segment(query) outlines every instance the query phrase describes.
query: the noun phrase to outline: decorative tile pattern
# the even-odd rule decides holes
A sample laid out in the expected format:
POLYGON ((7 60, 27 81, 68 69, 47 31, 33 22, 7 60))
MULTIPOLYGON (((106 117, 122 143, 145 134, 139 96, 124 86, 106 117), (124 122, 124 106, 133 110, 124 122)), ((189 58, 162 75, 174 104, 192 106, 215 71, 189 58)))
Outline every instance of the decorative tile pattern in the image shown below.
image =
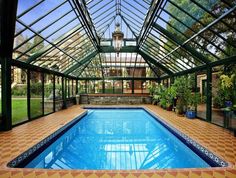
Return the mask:
POLYGON ((27 159, 32 155, 38 152, 44 147, 50 144, 56 140, 61 135, 75 124, 85 115, 86 115, 86 112, 84 112, 74 119, 68 123, 63 126, 59 129, 38 143, 34 145, 34 146, 30 148, 26 151, 21 154, 11 161, 9 162, 7 166, 12 167, 19 167, 20 164, 27 159))
MULTIPOLYGON (((65 125, 78 115, 86 111, 77 106, 74 106, 70 108, 44 117, 17 127, 10 131, 6 132, 0 132, 0 178, 11 177, 18 178, 26 177, 31 178, 35 177, 42 178, 54 177, 61 178, 70 178, 74 177, 81 178, 87 177, 96 178, 107 178, 111 177, 116 178, 143 178, 150 177, 154 178, 163 177, 178 177, 183 178, 188 177, 205 178, 212 177, 219 178, 223 177, 234 178, 236 177, 236 139, 231 132, 222 128, 206 122, 197 119, 191 120, 187 119, 184 117, 179 117, 172 112, 162 110, 161 108, 151 105, 145 105, 146 108, 156 114, 164 121, 174 128, 175 128, 185 135, 195 141, 209 150, 214 154, 218 155, 220 159, 225 160, 230 163, 230 167, 217 168, 195 169, 152 170, 140 171, 98 171, 60 170, 27 169, 11 168, 7 168, 7 163, 39 142, 43 140, 56 131, 65 125)), ((208 153, 209 157, 212 154, 208 153)))
POLYGON ((175 135, 187 145, 191 148, 191 149, 196 151, 198 155, 202 156, 204 158, 209 159, 212 163, 214 165, 218 167, 227 167, 228 165, 228 163, 227 162, 220 158, 212 152, 189 137, 175 128, 169 124, 164 120, 162 119, 157 117, 155 113, 154 113, 148 109, 146 109, 148 112, 150 114, 159 122, 171 132, 175 135))

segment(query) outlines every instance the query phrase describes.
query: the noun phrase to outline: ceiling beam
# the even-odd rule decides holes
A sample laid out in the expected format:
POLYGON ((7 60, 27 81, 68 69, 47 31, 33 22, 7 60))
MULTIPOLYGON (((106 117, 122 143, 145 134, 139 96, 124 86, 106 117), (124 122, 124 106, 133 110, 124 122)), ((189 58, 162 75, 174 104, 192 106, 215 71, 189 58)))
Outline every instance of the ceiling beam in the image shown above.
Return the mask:
POLYGON ((69 74, 75 70, 79 67, 87 62, 92 58, 96 56, 98 52, 96 51, 95 51, 90 54, 86 56, 77 63, 63 73, 67 75, 69 74))
POLYGON ((120 14, 121 19, 122 19, 128 28, 132 33, 135 37, 137 40, 138 37, 137 36, 130 26, 124 18, 123 15, 120 14))
POLYGON ((146 53, 140 50, 139 50, 138 54, 139 53, 144 59, 149 61, 151 63, 158 67, 169 75, 173 75, 173 72, 171 71, 167 68, 158 62, 146 53))
MULTIPOLYGON (((138 52, 138 50, 137 46, 123 46, 120 51, 119 53, 123 53, 130 52, 130 53, 134 52, 138 52)), ((101 46, 99 50, 100 53, 117 53, 114 48, 113 46, 101 46)))
MULTIPOLYGON (((158 78, 152 77, 105 77, 104 80, 158 80, 158 78)), ((89 77, 91 78, 83 77, 78 77, 78 80, 103 80, 103 78, 101 77, 89 77)))
MULTIPOLYGON (((189 74, 200 71, 205 70, 209 67, 211 68, 214 67, 222 65, 232 64, 236 64, 236 55, 234 56, 233 56, 217 61, 212 62, 206 65, 207 64, 200 66, 189 69, 179 72, 173 74, 173 76, 180 76, 189 74)), ((165 77, 161 77, 161 79, 165 79, 170 77, 167 76, 163 76, 165 77)))
POLYGON ((187 45, 186 41, 183 41, 179 39, 173 34, 162 27, 156 23, 153 23, 153 27, 155 28, 166 36, 173 41, 179 45, 179 46, 174 49, 169 53, 162 58, 161 57, 160 61, 167 57, 181 47, 188 51, 190 53, 195 57, 204 63, 208 64, 210 61, 209 59, 197 51, 193 48, 188 45, 187 45))
MULTIPOLYGON (((97 48, 99 48, 100 40, 98 36, 93 23, 89 13, 87 9, 86 4, 84 1, 85 0, 72 0, 76 8, 76 9, 78 12, 81 18, 80 18, 84 24, 84 25, 88 31, 88 32, 90 35, 92 39, 95 43, 97 48)), ((67 0, 70 2, 71 0, 67 0)))
POLYGON ((138 46, 140 46, 142 42, 145 38, 145 37, 153 22, 159 9, 160 9, 164 1, 165 0, 153 0, 150 7, 149 8, 148 14, 147 15, 145 19, 141 30, 140 33, 138 40, 138 46))
POLYGON ((160 77, 154 67, 148 60, 143 58, 150 68, 158 78, 159 80, 160 77))

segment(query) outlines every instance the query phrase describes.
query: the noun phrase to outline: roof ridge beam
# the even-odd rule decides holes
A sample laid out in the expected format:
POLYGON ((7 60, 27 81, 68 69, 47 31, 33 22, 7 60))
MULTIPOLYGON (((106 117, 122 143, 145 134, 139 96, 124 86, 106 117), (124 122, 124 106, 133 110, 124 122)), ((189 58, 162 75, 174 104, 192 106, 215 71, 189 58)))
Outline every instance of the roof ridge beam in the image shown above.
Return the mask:
POLYGON ((138 41, 138 46, 140 46, 140 45, 144 39, 153 22, 155 18, 155 16, 158 11, 164 2, 164 0, 153 0, 150 7, 147 15, 145 19, 141 30, 140 33, 138 41))
MULTIPOLYGON (((93 23, 90 15, 86 7, 87 7, 85 2, 83 1, 85 0, 80 1, 80 2, 77 0, 67 0, 71 3, 70 1, 72 1, 74 4, 81 18, 79 18, 83 21, 84 25, 88 31, 92 39, 95 43, 97 48, 99 48, 100 40, 98 36, 93 23), (81 5, 85 6, 84 7, 83 9, 81 5)), ((72 7, 73 9, 73 6, 72 7)))

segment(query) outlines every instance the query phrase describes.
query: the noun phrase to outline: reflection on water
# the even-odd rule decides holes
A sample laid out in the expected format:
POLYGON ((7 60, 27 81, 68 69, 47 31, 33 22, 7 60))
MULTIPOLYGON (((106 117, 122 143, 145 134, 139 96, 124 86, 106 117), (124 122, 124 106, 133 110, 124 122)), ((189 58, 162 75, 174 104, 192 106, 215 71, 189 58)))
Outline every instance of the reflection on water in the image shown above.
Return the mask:
POLYGON ((89 114, 35 159, 26 167, 57 169, 126 169, 151 169, 170 168, 209 167, 208 165, 158 123, 149 115, 144 111, 140 109, 125 110, 123 109, 119 110, 97 110, 89 111, 89 114))

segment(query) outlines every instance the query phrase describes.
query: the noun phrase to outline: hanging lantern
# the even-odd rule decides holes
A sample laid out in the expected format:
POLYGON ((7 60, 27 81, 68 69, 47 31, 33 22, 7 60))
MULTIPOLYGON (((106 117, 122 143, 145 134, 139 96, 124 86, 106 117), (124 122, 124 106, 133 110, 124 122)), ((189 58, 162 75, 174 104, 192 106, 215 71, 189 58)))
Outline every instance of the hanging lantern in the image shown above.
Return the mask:
POLYGON ((124 35, 120 30, 120 24, 118 23, 116 23, 115 31, 112 33, 113 43, 114 48, 117 53, 118 57, 119 55, 119 53, 121 49, 124 36, 124 35))

